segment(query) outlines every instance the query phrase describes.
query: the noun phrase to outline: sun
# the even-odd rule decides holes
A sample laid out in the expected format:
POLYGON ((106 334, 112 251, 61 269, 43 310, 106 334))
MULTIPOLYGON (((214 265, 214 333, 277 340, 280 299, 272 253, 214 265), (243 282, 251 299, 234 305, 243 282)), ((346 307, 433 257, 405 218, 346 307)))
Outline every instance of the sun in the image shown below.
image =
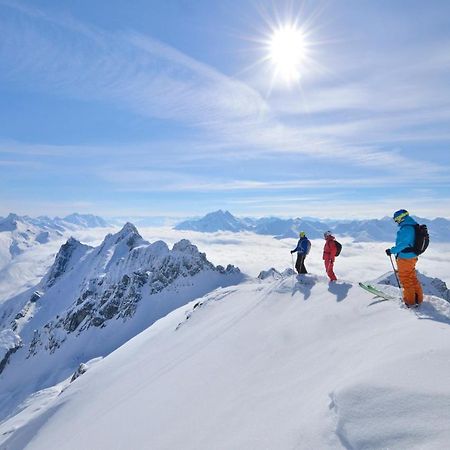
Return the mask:
POLYGON ((257 34, 245 36, 245 40, 257 44, 250 51, 258 57, 250 59, 250 64, 242 70, 242 73, 249 72, 258 87, 264 90, 267 98, 275 91, 303 92, 310 79, 329 71, 318 59, 325 54, 324 45, 334 41, 330 37, 324 36, 324 26, 318 23, 322 10, 314 6, 312 10, 310 7, 289 5, 284 9, 280 9, 274 1, 272 6, 261 6, 258 10, 262 26, 256 26, 257 34))
POLYGON ((276 76, 281 78, 286 82, 291 84, 299 81, 308 58, 308 44, 305 33, 301 28, 291 25, 285 25, 274 30, 268 42, 268 58, 274 67, 276 76))

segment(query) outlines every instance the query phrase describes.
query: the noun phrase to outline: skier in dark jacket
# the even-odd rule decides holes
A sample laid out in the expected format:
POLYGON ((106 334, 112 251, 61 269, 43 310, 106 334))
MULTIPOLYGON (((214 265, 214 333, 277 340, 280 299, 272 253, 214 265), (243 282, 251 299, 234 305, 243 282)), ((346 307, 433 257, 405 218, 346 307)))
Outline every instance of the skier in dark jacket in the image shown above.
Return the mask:
POLYGON ((295 266, 296 269, 299 274, 304 274, 308 273, 304 263, 305 259, 309 252, 311 247, 311 244, 309 240, 306 236, 306 233, 302 231, 298 234, 300 238, 296 247, 294 250, 291 250, 291 254, 297 252, 297 258, 295 266))

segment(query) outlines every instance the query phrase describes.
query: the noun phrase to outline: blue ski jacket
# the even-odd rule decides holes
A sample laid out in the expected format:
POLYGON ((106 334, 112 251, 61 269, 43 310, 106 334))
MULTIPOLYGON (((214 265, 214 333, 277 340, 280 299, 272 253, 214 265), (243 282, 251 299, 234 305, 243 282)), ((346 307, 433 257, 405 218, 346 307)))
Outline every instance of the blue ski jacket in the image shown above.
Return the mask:
POLYGON ((291 252, 296 252, 307 255, 309 253, 311 246, 311 244, 308 238, 306 237, 304 237, 299 240, 297 245, 295 249, 291 252))
POLYGON ((391 253, 396 255, 400 258, 411 259, 417 257, 417 254, 413 252, 403 252, 406 248, 414 246, 415 236, 415 229, 414 227, 417 223, 412 217, 408 216, 399 224, 399 228, 397 234, 395 246, 390 249, 391 253))

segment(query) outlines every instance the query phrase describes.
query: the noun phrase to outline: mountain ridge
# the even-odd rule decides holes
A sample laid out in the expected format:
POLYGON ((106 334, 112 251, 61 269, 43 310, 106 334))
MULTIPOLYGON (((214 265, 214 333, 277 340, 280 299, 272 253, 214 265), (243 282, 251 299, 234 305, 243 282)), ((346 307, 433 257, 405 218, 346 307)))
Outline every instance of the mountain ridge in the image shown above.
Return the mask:
MULTIPOLYGON (((323 238, 323 232, 329 230, 338 235, 352 238, 357 242, 390 242, 398 227, 391 218, 355 220, 345 220, 301 218, 285 219, 274 217, 265 217, 257 219, 247 217, 240 219, 234 216, 228 211, 217 210, 200 218, 181 222, 173 228, 177 230, 186 230, 211 233, 220 231, 239 232, 246 231, 264 235, 269 235, 278 239, 297 238, 299 231, 305 231, 310 239, 323 238)), ((428 219, 412 216, 419 222, 428 226, 432 242, 450 242, 450 220, 443 218, 428 219)))
MULTIPOLYGON (((162 240, 150 243, 142 238, 134 225, 127 223, 116 233, 107 235, 98 247, 91 247, 71 238, 61 247, 52 266, 39 284, 0 305, 0 330, 9 330, 20 338, 20 343, 4 365, 1 384, 18 398, 23 399, 25 395, 58 382, 66 375, 74 371, 78 365, 96 357, 105 356, 154 322, 174 309, 220 286, 226 286, 240 282, 244 277, 235 266, 214 266, 198 248, 185 239, 175 243, 171 250, 162 240)), ((2 417, 17 405, 17 401, 0 395, 0 412, 2 417)))

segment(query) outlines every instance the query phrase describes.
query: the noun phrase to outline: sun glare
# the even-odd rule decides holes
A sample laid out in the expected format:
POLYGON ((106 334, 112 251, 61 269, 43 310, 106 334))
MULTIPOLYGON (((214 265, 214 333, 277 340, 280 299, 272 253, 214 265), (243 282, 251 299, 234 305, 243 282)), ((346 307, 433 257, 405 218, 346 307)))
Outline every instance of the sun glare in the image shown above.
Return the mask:
POLYGON ((301 77, 302 69, 307 57, 307 43, 304 34, 301 29, 293 26, 285 26, 275 30, 269 41, 269 58, 275 68, 276 74, 288 83, 298 82, 301 77))

